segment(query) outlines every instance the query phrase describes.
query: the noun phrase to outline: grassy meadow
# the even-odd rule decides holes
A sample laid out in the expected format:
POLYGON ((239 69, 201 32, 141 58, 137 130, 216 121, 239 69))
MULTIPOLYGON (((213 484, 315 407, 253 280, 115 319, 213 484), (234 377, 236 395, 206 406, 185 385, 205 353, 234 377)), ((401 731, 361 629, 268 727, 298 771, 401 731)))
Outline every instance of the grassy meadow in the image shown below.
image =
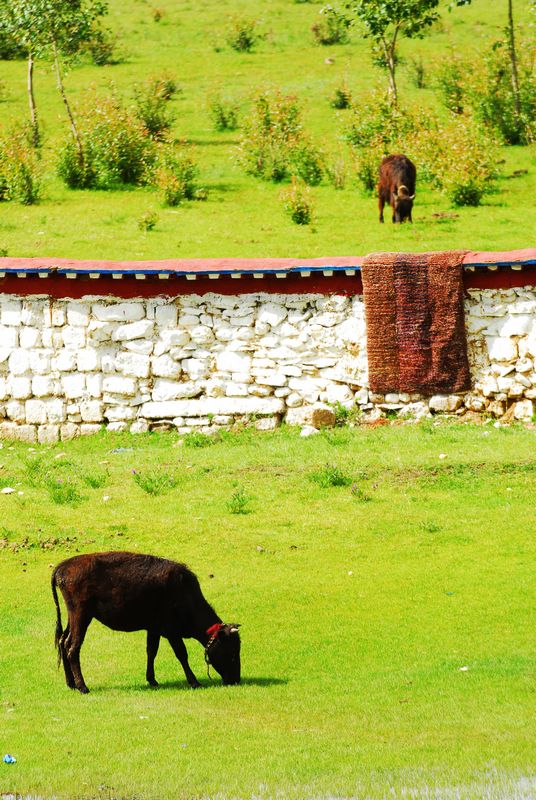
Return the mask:
POLYGON ((0 487, 16 490, 0 496, 0 752, 15 755, 16 764, 0 764, 0 792, 51 798, 139 800, 210 798, 533 798, 536 792, 535 595, 535 431, 520 427, 470 426, 442 420, 413 425, 327 430, 307 440, 285 427, 272 434, 226 433, 209 445, 201 435, 104 435, 50 447, 4 442, 0 454, 0 487), (192 691, 165 640, 156 659, 157 691, 145 686, 145 634, 114 633, 93 621, 82 649, 82 669, 91 692, 87 697, 66 689, 53 646, 55 615, 49 581, 52 566, 72 553, 128 548, 185 561, 198 575, 205 595, 225 620, 242 622, 242 685, 229 688, 207 678, 201 646, 187 641, 191 665, 205 688, 192 691))
MULTIPOLYGON (((358 105, 376 86, 386 87, 386 73, 372 65, 369 44, 354 30, 349 44, 325 47, 315 44, 310 28, 319 18, 320 3, 285 0, 236 0, 187 2, 134 0, 110 0, 110 14, 104 21, 118 37, 119 64, 99 67, 82 58, 66 75, 66 89, 74 103, 83 106, 90 88, 116 93, 132 103, 135 84, 165 72, 174 78, 182 90, 170 103, 176 115, 171 137, 189 143, 200 170, 200 184, 208 190, 207 202, 185 202, 177 208, 162 208, 155 191, 147 188, 107 192, 67 190, 55 175, 55 151, 69 133, 50 62, 39 62, 35 75, 37 108, 44 129, 43 196, 39 205, 26 207, 11 203, 2 203, 0 223, 0 251, 11 256, 61 256, 78 258, 145 259, 192 257, 357 255, 376 250, 414 250, 459 248, 501 250, 533 245, 536 186, 534 147, 501 147, 498 192, 485 198, 481 207, 453 209, 442 195, 422 183, 418 184, 413 226, 378 225, 376 199, 359 190, 343 134, 350 111, 334 111, 328 101, 345 81, 358 105), (239 103, 241 120, 248 114, 254 93, 271 86, 296 95, 301 103, 305 130, 330 159, 344 159, 347 166, 347 186, 338 192, 326 180, 313 190, 314 224, 305 227, 292 223, 283 210, 280 185, 262 182, 244 173, 236 158, 240 131, 217 133, 208 114, 208 99, 215 91, 239 103), (251 53, 236 53, 224 41, 230 19, 245 16, 257 20, 263 37, 251 53), (145 214, 157 213, 157 223, 152 231, 140 231, 138 224, 145 214)), ((451 14, 444 7, 441 21, 424 40, 401 41, 398 77, 402 105, 439 110, 433 77, 439 60, 456 53, 480 62, 491 43, 501 36, 506 20, 506 2, 480 0, 451 14), (426 86, 417 90, 411 79, 411 59, 422 59, 426 86)), ((28 118, 25 61, 0 62, 0 118, 3 126, 28 118)), ((531 29, 527 2, 515 3, 516 20, 527 37, 531 29)))

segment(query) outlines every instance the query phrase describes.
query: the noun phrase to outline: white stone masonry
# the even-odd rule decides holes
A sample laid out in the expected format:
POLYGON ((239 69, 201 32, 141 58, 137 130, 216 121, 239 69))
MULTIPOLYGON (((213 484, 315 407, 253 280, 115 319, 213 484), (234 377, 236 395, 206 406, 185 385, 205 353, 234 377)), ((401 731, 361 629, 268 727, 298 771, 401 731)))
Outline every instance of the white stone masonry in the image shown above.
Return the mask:
POLYGON ((313 420, 329 420, 329 407, 345 406, 373 419, 388 412, 415 419, 434 413, 462 414, 469 411, 500 418, 526 420, 532 418, 536 408, 536 289, 530 288, 471 291, 465 305, 473 388, 469 393, 427 398, 412 394, 373 395, 368 388, 365 315, 362 296, 249 294, 229 297, 216 294, 130 300, 96 297, 79 300, 0 295, 0 438, 21 438, 28 441, 52 442, 97 431, 102 424, 115 431, 141 432, 165 425, 187 431, 197 427, 208 431, 244 418, 254 419, 260 429, 268 429, 284 418, 290 424, 310 425, 313 420))

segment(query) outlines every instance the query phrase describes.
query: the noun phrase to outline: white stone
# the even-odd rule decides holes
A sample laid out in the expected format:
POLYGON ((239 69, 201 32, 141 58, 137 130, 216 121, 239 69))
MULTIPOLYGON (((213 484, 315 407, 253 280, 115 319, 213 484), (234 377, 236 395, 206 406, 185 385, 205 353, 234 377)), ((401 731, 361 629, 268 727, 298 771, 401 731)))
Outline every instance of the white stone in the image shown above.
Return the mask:
POLYGON ((22 321, 22 304, 20 300, 11 300, 3 300, 1 306, 0 321, 2 325, 11 326, 20 326, 22 321))
POLYGON ((18 330, 16 327, 12 327, 0 326, 0 345, 2 348, 11 349, 16 348, 18 344, 18 330))
POLYGON ((12 400, 6 404, 6 414, 9 419, 17 423, 21 423, 25 422, 25 404, 16 400, 12 400))
POLYGON ((524 399, 526 400, 519 401, 514 404, 514 411, 513 413, 514 419, 521 420, 525 420, 530 421, 534 414, 534 405, 533 400, 529 399, 524 399))
POLYGON ((26 403, 25 411, 26 415, 26 421, 31 424, 44 424, 47 420, 47 416, 46 405, 43 401, 34 399, 28 399, 26 403))
POLYGON ((319 429, 309 425, 307 425, 302 428, 300 432, 300 436, 304 438, 320 433, 319 429))
POLYGON ((86 388, 88 396, 92 398, 99 398, 102 396, 102 392, 103 376, 99 372, 94 374, 88 374, 86 377, 86 388))
POLYGON ((152 395, 152 400, 157 402, 194 397, 200 394, 201 390, 200 386, 193 382, 185 382, 173 381, 159 378, 155 380, 152 395))
POLYGON ((251 365, 251 356, 247 354, 225 350, 216 355, 216 369, 221 372, 249 372, 251 365))
POLYGON ((87 327, 89 323, 90 315, 90 307, 84 303, 76 303, 75 302, 67 304, 67 321, 70 326, 87 327))
POLYGON ((150 402, 143 405, 141 411, 141 416, 150 419, 170 419, 177 416, 192 417, 220 414, 243 415, 255 414, 264 415, 270 415, 282 413, 284 409, 284 401, 276 398, 256 398, 252 397, 234 398, 223 397, 189 400, 181 400, 162 402, 150 402))
POLYGON ((201 380, 207 378, 210 372, 210 367, 208 359, 189 358, 182 361, 182 370, 193 380, 201 380))
POLYGON ((151 369, 154 376, 169 378, 179 378, 182 372, 181 364, 174 361, 169 355, 165 354, 158 357, 153 357, 151 360, 152 365, 151 369))
POLYGON ((127 422, 123 421, 114 421, 107 424, 106 429, 111 432, 118 433, 122 433, 128 431, 128 426, 127 422))
POLYGON ((33 327, 22 327, 20 330, 19 337, 20 347, 26 349, 31 349, 40 345, 41 336, 39 330, 33 327))
POLYGON ((142 355, 149 355, 153 353, 154 345, 152 341, 150 340, 137 339, 139 340, 126 341, 122 343, 123 349, 129 351, 142 355))
POLYGON ((149 429, 148 424, 146 420, 140 419, 132 423, 129 430, 133 434, 140 434, 147 433, 149 429))
POLYGON ((77 367, 80 372, 92 372, 98 370, 100 365, 100 358, 98 350, 94 348, 82 348, 77 353, 77 367))
POLYGON ((130 352, 120 352, 116 357, 115 362, 116 370, 126 376, 141 378, 145 378, 149 377, 151 364, 149 356, 130 352))
POLYGON ((430 398, 429 405, 430 410, 438 412, 452 412, 460 408, 463 403, 463 398, 457 395, 435 395, 430 398))
POLYGON ((31 395, 31 377, 12 377, 10 382, 12 398, 21 400, 29 398, 31 395))
POLYGON ((257 317, 257 322, 262 324, 263 323, 269 324, 271 328, 274 328, 281 324, 287 315, 287 309, 281 305, 270 302, 260 306, 257 317))
POLYGON ((117 328, 117 323, 91 320, 88 327, 88 337, 91 341, 100 343, 108 341, 111 341, 113 334, 117 328))
POLYGON ((80 414, 83 422, 95 423, 102 422, 103 418, 103 403, 97 400, 82 400, 80 404, 80 414))
POLYGON ((13 350, 9 358, 8 363, 9 370, 11 374, 16 376, 25 374, 30 369, 30 355, 29 351, 18 348, 13 350))
POLYGON ((78 350, 86 346, 86 333, 84 328, 69 326, 65 326, 60 330, 65 347, 70 350, 78 350))
POLYGON ((149 320, 143 320, 118 326, 112 335, 112 341, 123 341, 149 338, 153 335, 154 323, 149 320))
POLYGON ((59 441, 60 435, 60 430, 59 425, 44 424, 39 426, 37 430, 37 439, 40 444, 54 444, 59 441))
POLYGON ((226 382, 222 380, 214 378, 210 378, 207 382, 205 386, 205 392, 208 397, 221 397, 225 395, 226 386, 226 382))
POLYGON ((61 304, 60 306, 60 301, 56 301, 52 309, 50 317, 50 322, 53 327, 62 327, 65 323, 66 318, 65 309, 61 304))
POLYGON ((130 421, 136 418, 137 412, 135 408, 128 406, 117 405, 107 407, 104 412, 104 417, 111 422, 123 421, 130 421))
POLYGON ((76 399, 81 397, 84 395, 86 386, 85 376, 82 374, 73 373, 75 374, 66 374, 61 377, 61 383, 63 388, 63 392, 66 398, 71 399, 76 399))
POLYGON ((143 303, 117 303, 106 305, 97 303, 93 305, 92 310, 93 315, 100 321, 109 322, 134 322, 145 319, 145 309, 143 303))
POLYGON ((53 357, 51 361, 51 367, 54 371, 63 372, 70 372, 76 369, 77 352, 63 349, 59 352, 57 356, 53 357))
POLYGON ((348 386, 339 384, 328 384, 325 390, 326 397, 322 399, 329 404, 335 404, 339 403, 347 408, 353 407, 355 401, 354 394, 348 386))
POLYGON ((110 375, 112 376, 106 376, 103 380, 103 391, 113 394, 127 397, 135 395, 137 390, 137 382, 132 378, 110 375))
POLYGON ((161 328, 175 328, 177 324, 178 311, 176 306, 169 303, 156 308, 155 315, 156 324, 161 328))
POLYGON ((80 436, 80 429, 78 425, 69 422, 60 426, 60 437, 61 441, 67 441, 71 440, 80 436))
POLYGON ((276 387, 282 387, 287 385, 288 377, 280 372, 270 372, 263 375, 256 375, 256 383, 259 385, 264 385, 276 387))
POLYGON ((527 334, 533 331, 535 322, 534 316, 529 315, 509 315, 495 325, 495 329, 498 335, 503 337, 516 336, 527 334))
POLYGON ((514 361, 517 357, 517 345, 512 339, 500 336, 486 337, 486 339, 489 357, 491 361, 514 361))
POLYGON ((45 401, 48 422, 53 424, 65 422, 66 418, 66 404, 59 398, 52 398, 45 401))
POLYGON ((303 400, 301 396, 296 392, 291 392, 286 398, 286 404, 288 408, 295 408, 300 406, 303 404, 303 400))
POLYGON ((249 392, 249 388, 248 384, 232 382, 227 384, 225 394, 229 397, 244 397, 248 396, 249 392))

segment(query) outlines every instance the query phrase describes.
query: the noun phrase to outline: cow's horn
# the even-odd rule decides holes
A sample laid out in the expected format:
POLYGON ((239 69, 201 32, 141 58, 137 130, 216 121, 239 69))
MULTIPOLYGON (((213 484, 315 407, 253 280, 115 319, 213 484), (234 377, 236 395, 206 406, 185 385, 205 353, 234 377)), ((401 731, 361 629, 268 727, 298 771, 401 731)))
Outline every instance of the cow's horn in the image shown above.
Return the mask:
POLYGON ((406 186, 402 184, 398 188, 397 194, 400 198, 401 194, 401 192, 403 189, 407 192, 408 191, 406 186))
POLYGON ((414 200, 416 196, 415 194, 411 195, 409 198, 410 200, 414 200))

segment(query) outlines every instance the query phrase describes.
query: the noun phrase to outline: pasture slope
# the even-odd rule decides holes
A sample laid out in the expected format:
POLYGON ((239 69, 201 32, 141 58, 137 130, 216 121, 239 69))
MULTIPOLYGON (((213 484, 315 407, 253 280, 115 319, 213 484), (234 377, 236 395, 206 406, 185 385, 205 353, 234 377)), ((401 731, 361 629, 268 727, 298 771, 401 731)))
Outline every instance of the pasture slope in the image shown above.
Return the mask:
MULTIPOLYGON (((351 254, 360 255, 371 251, 467 248, 477 250, 507 250, 532 245, 536 191, 534 150, 526 147, 502 147, 498 193, 487 197, 482 207, 453 210, 441 194, 418 182, 413 226, 378 226, 376 200, 358 189, 348 146, 343 137, 350 111, 336 111, 328 104, 336 89, 346 83, 358 105, 376 86, 386 86, 386 75, 371 63, 369 44, 354 31, 349 44, 324 47, 315 44, 310 27, 319 19, 320 3, 288 0, 202 0, 180 3, 164 0, 154 5, 144 0, 111 0, 109 17, 104 21, 118 37, 119 64, 97 67, 86 58, 75 64, 66 77, 66 88, 79 109, 87 105, 88 91, 113 92, 132 104, 135 84, 167 72, 183 90, 170 102, 176 116, 171 136, 189 143, 200 168, 200 183, 208 189, 208 201, 186 203, 177 208, 162 208, 153 189, 104 192, 66 190, 55 175, 55 153, 68 131, 50 63, 39 63, 36 69, 36 97, 45 135, 43 162, 43 200, 30 208, 4 203, 0 223, 0 248, 11 256, 57 256, 122 259, 227 256, 318 256, 351 254), (338 192, 326 180, 313 190, 315 217, 313 226, 294 225, 284 213, 280 186, 259 181, 243 172, 236 159, 240 130, 220 134, 213 129, 208 110, 208 97, 217 92, 239 103, 241 120, 248 114, 254 93, 272 87, 299 97, 305 130, 330 159, 346 161, 347 187, 338 192), (255 18, 264 37, 251 53, 236 53, 224 41, 230 18, 255 18), (155 213, 158 219, 153 230, 144 233, 137 225, 144 215, 155 213)), ((444 7, 441 21, 423 41, 401 41, 399 75, 401 102, 409 107, 440 108, 434 84, 438 61, 460 55, 478 62, 503 31, 507 2, 480 0, 449 14, 444 7), (416 89, 411 80, 411 60, 423 58, 426 88, 416 89)), ((24 62, 0 62, 2 125, 27 118, 26 69, 24 62)), ((520 42, 533 30, 527 2, 516 2, 515 9, 520 42)))
POLYGON ((0 453, 0 486, 16 490, 0 494, 0 752, 16 756, 16 764, 0 764, 0 793, 78 800, 159 800, 267 798, 414 798, 524 800, 536 797, 534 657, 535 600, 534 563, 535 462, 533 428, 477 426, 430 420, 421 424, 327 430, 306 440, 288 428, 266 435, 248 429, 209 440, 200 435, 101 435, 45 448, 5 442, 0 453), (205 688, 190 691, 168 644, 163 642, 156 661, 157 691, 146 686, 144 633, 117 634, 93 622, 81 653, 90 695, 69 691, 57 666, 53 644, 55 612, 50 589, 50 568, 71 553, 113 549, 150 552, 184 561, 198 574, 205 595, 223 617, 242 622, 243 684, 229 688, 207 678, 201 647, 189 641, 190 664, 205 688))

